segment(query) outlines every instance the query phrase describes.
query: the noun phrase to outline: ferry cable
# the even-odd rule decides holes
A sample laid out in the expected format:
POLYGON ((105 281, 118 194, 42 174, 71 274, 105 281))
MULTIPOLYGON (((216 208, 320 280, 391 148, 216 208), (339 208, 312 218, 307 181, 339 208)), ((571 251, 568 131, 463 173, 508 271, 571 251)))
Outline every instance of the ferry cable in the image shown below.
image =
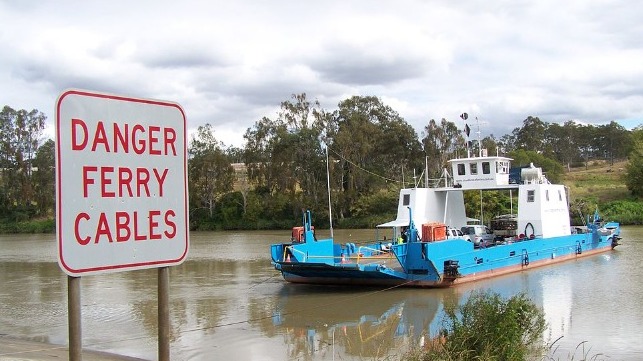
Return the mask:
POLYGON ((393 179, 377 174, 362 167, 348 159, 331 148, 327 146, 327 148, 333 152, 336 155, 347 162, 359 169, 367 173, 385 180, 388 181, 396 183, 402 183, 401 181, 393 179))
MULTIPOLYGON (((415 281, 408 281, 401 284, 392 286, 382 289, 358 295, 354 296, 350 296, 344 297, 336 301, 328 303, 323 306, 330 306, 336 304, 344 304, 349 301, 351 301, 365 297, 375 295, 379 293, 391 290, 399 287, 403 287, 415 281)), ((183 332, 189 332, 220 328, 225 327, 248 323, 261 320, 270 319, 274 317, 274 315, 268 315, 270 316, 265 316, 253 318, 245 320, 232 322, 205 327, 198 327, 196 328, 183 330, 183 332)), ((281 315, 290 315, 295 314, 306 311, 306 309, 302 308, 301 309, 295 310, 289 312, 281 313, 281 315)))
POLYGON ((252 289, 256 286, 264 283, 276 277, 280 276, 280 274, 276 274, 272 276, 271 276, 253 284, 248 289, 248 290, 252 289))
POLYGON ((41 352, 46 351, 58 350, 65 349, 69 346, 65 345, 62 345, 64 346, 57 346, 49 347, 38 349, 33 350, 19 351, 4 353, 0 353, 0 356, 4 357, 5 356, 20 355, 24 354, 41 352))
MULTIPOLYGON (((416 281, 407 281, 400 284, 388 287, 370 292, 354 296, 350 296, 344 297, 338 300, 324 305, 325 307, 337 304, 345 304, 346 302, 356 300, 365 297, 374 295, 411 284, 416 281)), ((181 332, 185 333, 220 328, 237 325, 269 319, 273 319, 274 315, 270 315, 266 316, 258 317, 244 320, 204 327, 198 327, 190 329, 186 329, 181 332)), ((306 309, 303 308, 295 310, 289 312, 281 313, 281 315, 291 315, 306 311, 306 309)))

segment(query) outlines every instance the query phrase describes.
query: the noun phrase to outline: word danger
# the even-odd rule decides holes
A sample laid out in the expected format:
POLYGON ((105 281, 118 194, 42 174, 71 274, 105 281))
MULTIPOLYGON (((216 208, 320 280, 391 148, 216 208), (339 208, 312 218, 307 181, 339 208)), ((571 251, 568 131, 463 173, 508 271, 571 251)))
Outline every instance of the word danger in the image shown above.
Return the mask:
POLYGON ((120 152, 129 153, 130 149, 136 154, 140 155, 144 154, 155 155, 177 155, 176 147, 175 143, 177 139, 176 131, 172 128, 163 128, 159 126, 144 126, 140 124, 135 124, 130 127, 130 124, 125 124, 113 123, 112 129, 112 137, 108 136, 106 127, 103 121, 97 121, 95 129, 90 130, 88 125, 83 119, 72 118, 71 123, 72 128, 71 133, 73 151, 82 151, 88 148, 93 152, 99 151, 110 152, 120 152))
POLYGON ((177 236, 177 212, 172 209, 149 209, 152 204, 171 204, 162 200, 168 196, 166 189, 172 185, 165 182, 171 178, 172 168, 160 168, 147 166, 151 164, 165 164, 156 157, 177 159, 177 133, 174 128, 155 125, 129 124, 102 121, 90 122, 77 118, 71 118, 71 152, 81 152, 78 159, 87 159, 86 164, 79 164, 77 175, 80 179, 81 187, 78 194, 86 199, 97 200, 104 204, 128 205, 127 211, 102 207, 93 212, 89 211, 79 211, 74 218, 74 234, 76 242, 83 246, 102 242, 117 243, 152 240, 171 239, 177 236), (106 160, 114 164, 128 164, 133 166, 92 165, 94 159, 106 160), (80 157, 88 151, 93 152, 91 157, 80 157))

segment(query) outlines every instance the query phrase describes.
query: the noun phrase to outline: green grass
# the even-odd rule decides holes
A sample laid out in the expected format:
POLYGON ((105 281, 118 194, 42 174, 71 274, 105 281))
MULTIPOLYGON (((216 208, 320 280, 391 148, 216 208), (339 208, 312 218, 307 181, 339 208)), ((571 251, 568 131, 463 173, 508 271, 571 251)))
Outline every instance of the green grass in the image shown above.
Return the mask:
POLYGON ((581 209, 585 216, 593 214, 597 206, 603 219, 618 222, 622 225, 638 225, 643 224, 643 202, 632 197, 625 184, 624 178, 627 161, 618 161, 612 167, 609 163, 602 161, 591 161, 588 168, 582 167, 573 169, 565 174, 563 183, 570 188, 570 196, 572 204, 574 224, 579 224, 583 222, 578 218, 577 209, 581 209))
POLYGON ((0 234, 34 233, 55 233, 55 219, 35 219, 35 220, 16 222, 0 221, 0 234))
POLYGON ((627 199, 631 196, 623 179, 625 172, 626 161, 616 162, 612 167, 608 162, 592 161, 587 169, 583 168, 573 168, 571 171, 564 174, 563 183, 570 188, 571 200, 592 198, 597 200, 600 204, 620 200, 627 199))

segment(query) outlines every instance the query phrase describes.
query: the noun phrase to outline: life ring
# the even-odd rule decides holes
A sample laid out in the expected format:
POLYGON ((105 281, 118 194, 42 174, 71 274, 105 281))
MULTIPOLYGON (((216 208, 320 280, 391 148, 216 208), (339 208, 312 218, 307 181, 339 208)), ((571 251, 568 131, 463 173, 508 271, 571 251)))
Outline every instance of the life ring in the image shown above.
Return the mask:
POLYGON ((529 238, 531 239, 535 238, 534 233, 535 235, 535 229, 532 223, 530 222, 528 222, 525 227, 524 232, 525 235, 529 234, 530 235, 529 238), (528 233, 527 231, 528 227, 531 227, 531 233, 528 233))

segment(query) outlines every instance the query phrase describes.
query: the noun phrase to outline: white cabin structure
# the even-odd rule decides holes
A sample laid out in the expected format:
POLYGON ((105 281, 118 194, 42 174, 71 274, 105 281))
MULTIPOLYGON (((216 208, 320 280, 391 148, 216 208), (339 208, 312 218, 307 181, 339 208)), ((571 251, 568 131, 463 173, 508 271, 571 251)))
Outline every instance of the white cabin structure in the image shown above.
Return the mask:
POLYGON ((518 190, 517 233, 527 237, 549 238, 571 234, 568 201, 565 186, 556 184, 551 184, 542 173, 542 169, 532 165, 522 169, 520 182, 511 183, 509 176, 512 158, 499 156, 483 156, 449 160, 452 172, 451 179, 443 183, 445 187, 429 188, 409 188, 401 190, 397 210, 397 218, 393 221, 378 225, 378 227, 393 227, 396 234, 399 228, 408 226, 410 211, 421 238, 422 224, 439 222, 458 229, 467 224, 463 191, 468 190, 518 190))
POLYGON ((530 167, 521 169, 521 178, 522 182, 519 189, 518 212, 518 220, 517 229, 528 237, 532 234, 537 237, 542 237, 547 238, 552 237, 563 236, 571 234, 568 201, 564 185, 556 184, 551 184, 542 173, 541 168, 535 167, 532 163, 530 167))
POLYGON ((509 174, 511 158, 496 156, 488 157, 474 157, 449 160, 451 164, 453 177, 453 185, 464 190, 473 189, 481 189, 504 188, 509 186, 509 174))

